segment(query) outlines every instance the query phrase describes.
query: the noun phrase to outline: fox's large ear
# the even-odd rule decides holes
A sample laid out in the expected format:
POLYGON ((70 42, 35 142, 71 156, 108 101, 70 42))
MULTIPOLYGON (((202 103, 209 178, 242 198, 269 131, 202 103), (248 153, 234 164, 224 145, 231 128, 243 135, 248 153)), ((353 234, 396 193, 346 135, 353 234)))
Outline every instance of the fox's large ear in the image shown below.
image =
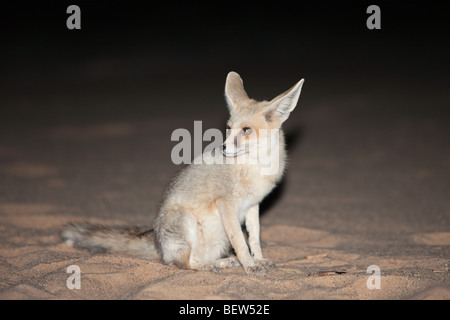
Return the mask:
POLYGON ((290 89, 276 97, 270 102, 266 112, 265 117, 268 122, 272 122, 277 124, 280 126, 289 116, 289 115, 296 106, 300 95, 304 79, 302 79, 290 89))
POLYGON ((242 80, 238 73, 232 71, 228 73, 226 80, 225 89, 225 96, 230 112, 232 112, 237 103, 241 100, 250 99, 245 91, 242 80))

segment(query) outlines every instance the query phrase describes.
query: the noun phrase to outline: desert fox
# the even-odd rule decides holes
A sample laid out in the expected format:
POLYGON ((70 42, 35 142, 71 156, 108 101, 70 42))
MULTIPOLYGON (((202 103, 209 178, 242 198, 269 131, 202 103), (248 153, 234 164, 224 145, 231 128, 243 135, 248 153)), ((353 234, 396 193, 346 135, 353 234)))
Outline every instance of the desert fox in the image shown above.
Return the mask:
POLYGON ((275 266, 273 262, 263 258, 260 243, 259 204, 272 190, 281 179, 285 166, 286 155, 283 135, 280 127, 296 106, 304 80, 301 80, 290 89, 272 100, 259 102, 249 98, 244 88, 242 78, 235 72, 230 72, 226 78, 225 97, 230 113, 230 118, 227 124, 227 137, 224 143, 210 154, 202 154, 204 158, 220 155, 224 159, 231 158, 238 159, 253 154, 255 148, 263 149, 263 153, 269 154, 270 160, 278 162, 277 170, 271 174, 261 174, 262 165, 257 159, 251 163, 241 161, 233 164, 225 163, 211 163, 190 164, 177 175, 167 189, 154 225, 154 229, 110 227, 85 223, 71 224, 63 230, 62 237, 67 243, 78 248, 86 248, 93 252, 121 253, 147 259, 159 259, 166 264, 173 264, 186 269, 219 271, 223 268, 242 266, 247 274, 265 275, 268 269, 275 266), (277 131, 276 140, 260 134, 261 129, 277 131), (244 223, 248 234, 248 245, 242 229, 244 223), (233 248, 235 255, 230 255, 233 248))

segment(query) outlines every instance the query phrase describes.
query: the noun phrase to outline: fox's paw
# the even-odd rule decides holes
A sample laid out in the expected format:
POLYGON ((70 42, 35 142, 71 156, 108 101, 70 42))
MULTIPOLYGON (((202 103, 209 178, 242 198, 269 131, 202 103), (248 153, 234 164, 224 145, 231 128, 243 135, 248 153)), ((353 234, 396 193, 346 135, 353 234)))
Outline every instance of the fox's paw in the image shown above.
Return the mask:
POLYGON ((261 259, 259 260, 255 260, 255 262, 258 266, 259 265, 263 266, 269 269, 274 268, 276 268, 275 262, 274 264, 271 260, 267 259, 261 259))
POLYGON ((221 269, 217 267, 213 264, 209 264, 211 265, 204 265, 197 268, 193 268, 193 270, 200 271, 205 271, 212 272, 218 274, 219 274, 223 271, 221 269))
POLYGON ((259 276, 263 276, 267 274, 268 270, 268 268, 264 266, 260 265, 255 265, 257 266, 252 266, 244 267, 244 269, 247 274, 259 276))
POLYGON ((230 256, 232 257, 224 258, 216 260, 215 266, 221 269, 237 267, 241 266, 238 260, 235 256, 230 256))

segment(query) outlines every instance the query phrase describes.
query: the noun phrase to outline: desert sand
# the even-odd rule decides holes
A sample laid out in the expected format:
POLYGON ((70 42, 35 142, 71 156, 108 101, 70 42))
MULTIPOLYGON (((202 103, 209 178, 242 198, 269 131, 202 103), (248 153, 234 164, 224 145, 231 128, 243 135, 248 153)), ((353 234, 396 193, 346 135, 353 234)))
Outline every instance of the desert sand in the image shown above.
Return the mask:
MULTIPOLYGON (((344 160, 346 152, 332 156, 333 151, 320 148, 321 133, 290 142, 290 164, 284 181, 263 205, 261 220, 263 254, 278 266, 263 277, 246 275, 241 268, 226 269, 221 274, 183 270, 157 262, 104 254, 91 255, 88 251, 77 250, 62 243, 58 235, 65 224, 75 221, 86 221, 111 225, 151 225, 157 211, 158 200, 168 180, 179 168, 168 161, 171 147, 176 143, 170 141, 170 129, 180 127, 193 128, 188 120, 172 117, 158 119, 75 126, 44 126, 15 137, 15 145, 2 143, 0 172, 2 180, 0 211, 0 299, 450 299, 448 262, 450 241, 447 209, 436 189, 429 196, 442 201, 427 208, 427 198, 412 197, 407 190, 413 181, 430 182, 438 173, 433 167, 412 172, 403 167, 396 176, 384 167, 386 150, 374 148, 353 156, 357 172, 352 172, 344 160), (65 283, 71 274, 66 271, 71 264, 80 267, 81 289, 69 289, 65 283), (369 289, 367 267, 377 265, 381 271, 379 288, 369 289), (428 210, 436 210, 430 221, 427 216, 428 210), (367 152, 374 152, 374 156, 366 157, 367 152), (364 170, 366 166, 373 168, 370 172, 364 170), (350 170, 343 175, 339 170, 350 170)), ((327 110, 304 112, 299 111, 304 122, 317 118, 327 110)))
POLYGON ((191 3, 134 4, 82 3, 82 30, 66 29, 66 6, 37 2, 4 6, 2 37, 2 67, 0 109, 0 299, 404 299, 450 299, 449 259, 450 255, 450 135, 448 75, 448 18, 440 5, 396 4, 391 1, 381 3, 382 30, 368 30, 366 3, 346 2, 255 5, 232 4, 195 6, 191 3), (110 225, 152 225, 165 187, 180 167, 172 163, 170 154, 177 141, 171 141, 171 133, 180 127, 193 131, 195 121, 202 121, 203 132, 210 127, 224 130, 228 115, 222 91, 228 71, 238 71, 251 98, 271 99, 305 77, 299 104, 285 124, 289 162, 283 181, 261 205, 261 237, 263 254, 278 266, 263 277, 246 275, 241 268, 228 269, 219 274, 178 269, 152 261, 77 250, 62 243, 59 234, 66 223, 85 221, 110 225), (80 289, 69 289, 67 268, 74 265, 80 267, 80 289), (371 265, 380 268, 379 287, 373 277, 367 270, 371 265))

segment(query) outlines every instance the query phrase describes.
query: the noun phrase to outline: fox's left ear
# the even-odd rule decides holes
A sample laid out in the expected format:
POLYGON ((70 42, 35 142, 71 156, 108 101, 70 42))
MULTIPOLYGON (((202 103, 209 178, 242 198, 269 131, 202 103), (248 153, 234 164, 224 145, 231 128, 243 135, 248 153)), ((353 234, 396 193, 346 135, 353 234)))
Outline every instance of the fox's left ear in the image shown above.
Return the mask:
POLYGON ((249 98, 245 90, 243 85, 243 81, 238 73, 231 71, 227 75, 225 87, 225 96, 230 113, 233 112, 236 106, 240 101, 249 99, 249 98))
POLYGON ((265 117, 268 122, 272 122, 276 123, 280 125, 288 118, 290 114, 296 106, 300 95, 304 79, 302 79, 290 89, 276 97, 271 101, 270 101, 266 111, 265 117))

